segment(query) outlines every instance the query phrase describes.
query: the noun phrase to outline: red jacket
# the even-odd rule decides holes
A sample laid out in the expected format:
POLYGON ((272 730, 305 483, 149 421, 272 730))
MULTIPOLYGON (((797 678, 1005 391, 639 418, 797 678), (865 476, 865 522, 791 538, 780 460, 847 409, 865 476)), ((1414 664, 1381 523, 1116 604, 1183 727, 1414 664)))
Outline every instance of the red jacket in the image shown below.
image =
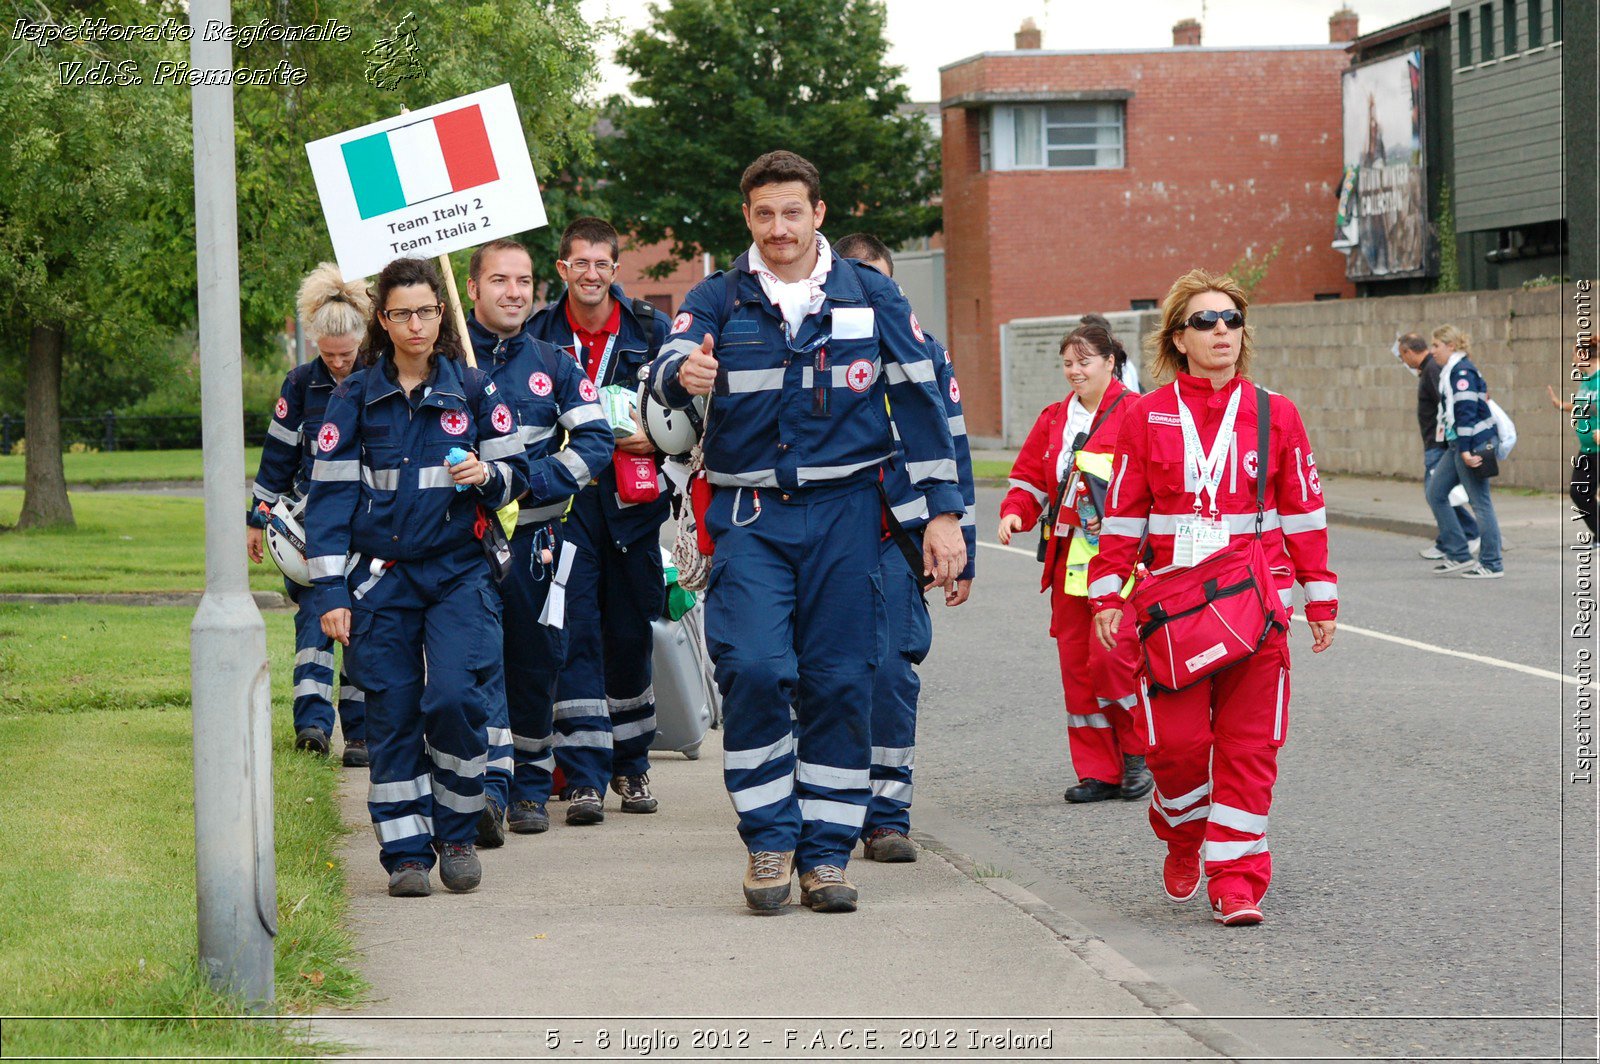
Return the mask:
MULTIPOLYGON (((1050 405, 1042 411, 1013 464, 1009 481, 1011 486, 1000 507, 1000 515, 1015 514, 1021 518, 1023 531, 1031 530, 1040 518, 1045 505, 1054 503, 1059 487, 1057 468, 1071 395, 1066 399, 1050 405)), ((1134 407, 1138 397, 1113 378, 1103 396, 1091 423, 1093 431, 1086 450, 1111 454, 1125 417, 1134 407)), ((1057 550, 1067 542, 1066 537, 1052 535, 1047 544, 1040 591, 1048 590, 1057 560, 1057 550)))
MULTIPOLYGON (((1257 451, 1257 406, 1250 382, 1238 376, 1216 391, 1208 380, 1180 373, 1175 385, 1165 385, 1141 397, 1124 419, 1115 450, 1114 471, 1098 553, 1090 562, 1090 600, 1094 612, 1122 607, 1121 589, 1135 566, 1139 540, 1147 531, 1155 569, 1171 565, 1175 523, 1193 512, 1195 495, 1185 487, 1184 447, 1176 406, 1178 392, 1194 418, 1202 445, 1209 450, 1234 389, 1245 388, 1236 417, 1233 442, 1218 491, 1217 506, 1235 536, 1252 534, 1255 528, 1257 451)), ((1305 588, 1308 620, 1333 620, 1337 611, 1337 579, 1328 566, 1326 511, 1314 457, 1298 409, 1284 395, 1270 395, 1270 479, 1266 487, 1263 543, 1286 606, 1295 580, 1305 588)))

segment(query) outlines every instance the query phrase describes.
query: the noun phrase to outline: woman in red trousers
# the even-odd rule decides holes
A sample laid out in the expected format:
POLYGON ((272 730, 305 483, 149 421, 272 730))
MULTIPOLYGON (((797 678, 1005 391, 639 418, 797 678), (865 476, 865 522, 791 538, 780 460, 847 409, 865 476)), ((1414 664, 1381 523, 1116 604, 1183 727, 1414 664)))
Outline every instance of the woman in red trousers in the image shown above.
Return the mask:
MULTIPOLYGON (((1089 589, 1097 636, 1108 647, 1135 621, 1123 613, 1127 582, 1146 543, 1152 572, 1174 564, 1175 557, 1197 560, 1223 540, 1256 533, 1258 473, 1266 478, 1261 542, 1287 617, 1293 583, 1304 587, 1314 653, 1329 647, 1336 628, 1337 586, 1328 562, 1325 508, 1315 460, 1297 408, 1286 396, 1269 395, 1269 453, 1258 454, 1257 396, 1248 379, 1252 338, 1244 323, 1248 300, 1234 279, 1195 269, 1176 281, 1163 303, 1161 330, 1149 339, 1158 378, 1173 381, 1141 397, 1122 421, 1099 553, 1091 562, 1089 589)), ((1278 751, 1287 736, 1290 682, 1287 634, 1276 626, 1253 655, 1176 693, 1150 691, 1141 677, 1141 705, 1155 786, 1148 818, 1168 850, 1162 874, 1166 896, 1176 904, 1190 900, 1205 875, 1214 919, 1225 925, 1258 924, 1272 869, 1266 836, 1278 751)))
POLYGON ((1111 480, 1113 446, 1123 422, 1138 397, 1118 380, 1127 353, 1101 324, 1082 325, 1064 338, 1060 350, 1069 396, 1042 411, 1012 467, 1009 492, 1002 503, 998 537, 1003 544, 1043 519, 1046 539, 1042 586, 1051 596, 1050 635, 1056 640, 1067 714, 1069 751, 1079 782, 1064 793, 1068 803, 1088 803, 1116 797, 1132 800, 1145 796, 1154 785, 1143 759, 1143 740, 1131 711, 1137 701, 1137 644, 1133 624, 1109 649, 1094 640, 1088 598, 1088 561, 1096 551, 1101 524, 1084 479, 1092 474, 1103 484, 1111 480))

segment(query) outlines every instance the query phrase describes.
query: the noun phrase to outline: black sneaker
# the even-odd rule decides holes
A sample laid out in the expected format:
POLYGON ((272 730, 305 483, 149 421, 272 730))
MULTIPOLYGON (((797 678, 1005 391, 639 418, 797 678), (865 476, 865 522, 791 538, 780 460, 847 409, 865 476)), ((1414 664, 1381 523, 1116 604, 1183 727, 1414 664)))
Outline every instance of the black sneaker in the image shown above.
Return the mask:
POLYGON ((1118 797, 1121 791, 1120 785, 1106 782, 1091 778, 1085 778, 1065 792, 1064 797, 1067 802, 1076 804, 1096 802, 1118 797))
POLYGON ((319 728, 312 726, 297 730, 295 748, 299 750, 306 750, 318 756, 326 756, 329 751, 329 736, 319 728))
POLYGON ((506 840, 505 809, 493 799, 486 799, 486 805, 479 818, 476 845, 483 848, 497 848, 503 846, 506 840))
POLYGON ((344 767, 359 768, 366 768, 370 766, 370 760, 366 740, 347 740, 344 746, 342 761, 344 767))
POLYGON ((454 843, 446 842, 439 844, 439 869, 442 882, 446 888, 454 892, 463 893, 475 890, 481 882, 481 864, 472 843, 454 843))
POLYGON ((507 815, 507 826, 511 832, 521 834, 536 834, 548 831, 550 824, 550 820, 544 804, 528 800, 514 801, 507 815))
POLYGON ((388 893, 391 897, 425 897, 431 895, 431 889, 427 866, 420 861, 414 860, 407 860, 401 862, 391 873, 389 880, 388 893))
POLYGON ((611 789, 622 798, 620 809, 626 813, 650 814, 657 811, 658 805, 657 799, 650 793, 648 773, 639 775, 617 776, 611 779, 611 789))
POLYGON ((1123 755, 1123 777, 1119 792, 1121 798, 1128 800, 1136 800, 1148 795, 1154 786, 1154 781, 1143 756, 1137 755, 1123 755))
POLYGON ((570 825, 590 825, 604 822, 603 797, 598 788, 578 786, 571 789, 568 797, 569 805, 566 814, 566 823, 570 825))

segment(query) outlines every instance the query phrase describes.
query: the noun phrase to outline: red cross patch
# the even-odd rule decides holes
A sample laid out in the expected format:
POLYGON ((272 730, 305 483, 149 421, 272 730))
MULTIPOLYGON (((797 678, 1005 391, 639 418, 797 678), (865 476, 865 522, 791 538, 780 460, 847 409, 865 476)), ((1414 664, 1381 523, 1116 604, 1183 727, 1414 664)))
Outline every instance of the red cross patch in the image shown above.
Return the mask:
POLYGON ((598 396, 597 390, 591 381, 586 378, 580 381, 579 388, 579 392, 582 399, 588 402, 593 402, 597 400, 598 396))
POLYGON ((552 382, 550 377, 542 372, 533 372, 528 381, 529 390, 536 396, 548 396, 552 390, 552 382))
POLYGON ((318 446, 323 453, 330 452, 339 444, 340 434, 336 426, 332 422, 324 424, 318 435, 318 446))
POLYGON ((1464 378, 1457 378, 1456 385, 1457 390, 1467 390, 1469 386, 1467 379, 1463 377, 1464 378))
POLYGON ((847 369, 845 376, 848 387, 856 393, 864 393, 870 388, 876 376, 874 368, 870 360, 864 359, 859 359, 852 362, 847 369))
POLYGON ((1247 475, 1252 478, 1257 477, 1259 459, 1257 451, 1253 450, 1249 450, 1245 454, 1242 461, 1243 467, 1247 475))
POLYGON ((693 318, 690 313, 684 312, 677 315, 672 323, 671 332, 675 334, 688 330, 693 325, 693 318))
POLYGON ((459 436, 465 433, 469 426, 469 419, 463 411, 445 411, 440 416, 440 425, 444 431, 453 436, 459 436))
POLYGON ((285 398, 280 396, 277 401, 275 407, 275 415, 279 420, 286 418, 288 411, 288 404, 285 398))
POLYGON ((925 338, 917 318, 914 312, 911 312, 909 320, 910 326, 913 333, 919 343, 925 342, 925 338))
POLYGON ((509 433, 514 422, 507 406, 503 403, 496 405, 491 414, 491 423, 496 430, 502 433, 509 433))
POLYGON ((949 384, 949 395, 952 403, 960 403, 960 390, 958 382, 954 376, 951 376, 949 384))

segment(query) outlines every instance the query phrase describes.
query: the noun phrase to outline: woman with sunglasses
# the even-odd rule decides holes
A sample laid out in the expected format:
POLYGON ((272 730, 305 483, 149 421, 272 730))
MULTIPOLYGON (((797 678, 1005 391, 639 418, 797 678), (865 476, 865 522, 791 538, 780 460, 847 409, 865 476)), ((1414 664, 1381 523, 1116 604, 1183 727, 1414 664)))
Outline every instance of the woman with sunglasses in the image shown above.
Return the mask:
POLYGON ((1121 632, 1115 648, 1104 648, 1094 639, 1088 599, 1088 561, 1096 551, 1101 522, 1084 478, 1095 475, 1103 484, 1111 479, 1113 446, 1136 397, 1119 379, 1127 357, 1122 345, 1100 324, 1084 324, 1067 335, 1059 348, 1069 392, 1067 398, 1043 409, 1015 461, 1010 476, 1011 489, 1002 502, 998 537, 1003 545, 1043 519, 1044 567, 1041 590, 1050 592, 1050 636, 1056 640, 1068 723, 1068 742, 1072 765, 1080 780, 1063 795, 1068 803, 1092 803, 1116 797, 1136 801, 1154 786, 1143 759, 1143 744, 1130 709, 1135 705, 1136 636, 1133 624, 1121 632))
POLYGON ((479 538, 494 512, 528 487, 528 465, 514 415, 487 375, 463 364, 464 348, 445 306, 444 287, 434 267, 425 260, 402 258, 380 272, 374 291, 375 310, 362 350, 362 367, 333 392, 319 436, 307 509, 307 556, 324 633, 346 645, 351 679, 367 692, 367 733, 370 761, 369 807, 392 897, 429 895, 428 871, 438 858, 443 885, 455 892, 475 889, 482 875, 474 845, 484 798, 489 702, 501 664, 501 606, 479 538))
MULTIPOLYGON (((1097 638, 1109 650, 1123 627, 1135 619, 1123 616, 1125 584, 1147 546, 1151 571, 1194 560, 1257 528, 1257 475, 1266 476, 1262 539, 1286 611, 1293 582, 1303 585, 1314 653, 1332 645, 1337 607, 1337 584, 1328 564, 1325 508, 1315 460, 1296 406, 1284 396, 1270 395, 1268 455, 1258 454, 1257 403, 1249 373, 1253 340, 1245 324, 1246 298, 1236 280, 1196 269, 1177 280, 1163 302, 1161 329, 1146 340, 1159 377, 1173 380, 1143 396, 1122 423, 1098 555, 1090 560, 1089 589, 1097 638)), ((1168 850, 1162 872, 1165 895, 1176 904, 1192 899, 1204 874, 1215 921, 1231 926, 1261 923, 1260 901, 1271 880, 1271 858, 1265 837, 1279 749, 1287 737, 1291 663, 1286 632, 1275 626, 1255 654, 1176 693, 1152 692, 1142 677, 1139 703, 1149 743, 1147 763, 1156 781, 1148 818, 1168 850)))

